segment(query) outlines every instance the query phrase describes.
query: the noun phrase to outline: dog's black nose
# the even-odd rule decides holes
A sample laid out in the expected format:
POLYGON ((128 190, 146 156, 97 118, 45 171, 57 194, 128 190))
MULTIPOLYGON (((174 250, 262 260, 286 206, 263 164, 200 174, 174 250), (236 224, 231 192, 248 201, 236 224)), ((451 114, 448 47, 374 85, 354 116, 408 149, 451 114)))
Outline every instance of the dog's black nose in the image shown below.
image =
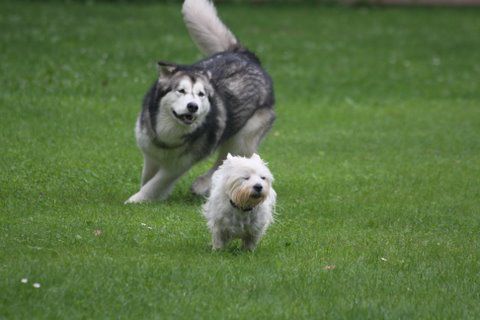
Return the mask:
POLYGON ((187 108, 190 113, 195 113, 198 109, 198 105, 196 103, 192 102, 191 102, 187 104, 187 108))
POLYGON ((261 184, 255 184, 253 187, 253 188, 257 193, 261 192, 263 188, 261 184))

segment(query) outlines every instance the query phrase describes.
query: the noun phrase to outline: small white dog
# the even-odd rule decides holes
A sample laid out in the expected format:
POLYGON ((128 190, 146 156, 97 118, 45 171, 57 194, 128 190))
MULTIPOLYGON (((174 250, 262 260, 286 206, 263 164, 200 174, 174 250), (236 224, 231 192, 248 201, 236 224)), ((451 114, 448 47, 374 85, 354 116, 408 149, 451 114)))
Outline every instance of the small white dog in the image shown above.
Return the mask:
POLYGON ((253 251, 268 227, 273 221, 273 215, 276 199, 276 193, 272 187, 273 177, 266 165, 257 154, 253 154, 251 158, 247 158, 228 154, 226 159, 220 167, 213 173, 211 192, 209 197, 203 208, 203 214, 207 220, 207 225, 212 234, 212 245, 214 250, 223 248, 232 240, 236 238, 242 239, 244 249, 253 251))

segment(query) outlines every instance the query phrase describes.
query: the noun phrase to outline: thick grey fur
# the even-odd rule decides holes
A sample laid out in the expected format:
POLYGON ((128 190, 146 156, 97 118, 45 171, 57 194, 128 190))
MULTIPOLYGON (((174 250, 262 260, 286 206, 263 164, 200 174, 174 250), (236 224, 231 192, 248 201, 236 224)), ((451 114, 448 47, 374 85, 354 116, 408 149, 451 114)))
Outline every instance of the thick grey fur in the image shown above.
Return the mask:
MULTIPOLYGON (((142 149, 147 161, 147 156, 151 157, 153 153, 163 152, 180 157, 190 156, 191 165, 211 155, 215 150, 220 149, 219 158, 213 167, 205 174, 197 179, 192 188, 195 193, 204 195, 208 194, 211 176, 224 159, 228 153, 243 156, 252 156, 263 137, 270 129, 275 119, 274 107, 274 96, 272 80, 263 68, 257 56, 232 39, 232 43, 225 51, 216 53, 191 65, 180 65, 172 63, 159 62, 159 66, 169 72, 162 72, 158 80, 153 84, 144 97, 143 107, 137 123, 137 130, 142 131, 148 136, 150 150, 142 149), (176 89, 179 79, 189 76, 192 82, 200 81, 204 82, 210 105, 210 110, 202 124, 193 131, 183 136, 181 143, 170 143, 154 130, 163 124, 156 122, 160 109, 162 98, 171 91, 176 89), (254 138, 245 138, 239 133, 251 118, 259 119, 258 123, 260 128, 253 131, 254 138), (238 139, 245 141, 252 141, 251 146, 244 146, 238 147, 238 139), (152 153, 151 146, 158 151, 152 153), (194 185, 198 182, 197 189, 194 185)), ((171 178, 172 183, 166 183, 165 190, 158 193, 154 198, 165 199, 165 193, 173 187, 174 182, 183 172, 179 172, 177 176, 171 178)), ((141 191, 132 197, 126 202, 138 202, 156 199, 146 199, 141 191)), ((152 174, 146 175, 144 166, 144 174, 142 178, 142 188, 146 183, 152 174)))
MULTIPOLYGON (((152 140, 160 148, 172 148, 169 144, 154 132, 155 118, 159 111, 161 98, 167 93, 175 88, 177 79, 186 74, 190 76, 194 81, 198 78, 208 79, 207 74, 211 74, 210 83, 214 91, 208 94, 211 105, 211 111, 203 125, 191 134, 184 136, 184 143, 190 146, 188 149, 196 154, 197 161, 209 156, 218 146, 238 132, 257 110, 264 108, 273 110, 274 100, 273 84, 271 78, 261 66, 259 59, 251 52, 238 46, 231 50, 215 54, 192 65, 178 65, 171 63, 160 62, 164 65, 170 65, 173 69, 170 81, 156 81, 145 96, 141 116, 141 126, 147 126, 152 134, 152 140)), ((266 134, 276 118, 273 111, 270 126, 264 129, 266 134)))

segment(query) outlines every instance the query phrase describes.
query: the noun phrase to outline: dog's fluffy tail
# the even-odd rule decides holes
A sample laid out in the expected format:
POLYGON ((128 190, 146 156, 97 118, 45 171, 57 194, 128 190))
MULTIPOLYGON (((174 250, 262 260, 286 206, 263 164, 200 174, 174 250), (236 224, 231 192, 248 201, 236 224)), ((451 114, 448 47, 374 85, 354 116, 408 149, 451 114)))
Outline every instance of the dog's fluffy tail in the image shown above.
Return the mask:
POLYGON ((218 17, 216 10, 213 4, 210 0, 185 0, 183 6, 182 10, 184 21, 192 39, 200 49, 203 52, 208 55, 219 52, 233 50, 240 47, 237 39, 218 17))

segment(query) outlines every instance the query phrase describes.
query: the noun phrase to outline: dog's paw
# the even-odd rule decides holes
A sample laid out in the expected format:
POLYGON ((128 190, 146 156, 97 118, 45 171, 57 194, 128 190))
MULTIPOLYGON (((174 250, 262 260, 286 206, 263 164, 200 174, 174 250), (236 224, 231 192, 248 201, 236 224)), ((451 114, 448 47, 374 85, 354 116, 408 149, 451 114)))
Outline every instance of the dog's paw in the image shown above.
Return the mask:
POLYGON ((147 198, 141 193, 139 192, 135 193, 137 194, 132 195, 129 199, 124 202, 124 204, 142 203, 148 202, 151 200, 147 198))
POLYGON ((192 193, 193 193, 200 196, 208 196, 209 194, 211 183, 211 177, 199 176, 193 183, 190 189, 192 193))

